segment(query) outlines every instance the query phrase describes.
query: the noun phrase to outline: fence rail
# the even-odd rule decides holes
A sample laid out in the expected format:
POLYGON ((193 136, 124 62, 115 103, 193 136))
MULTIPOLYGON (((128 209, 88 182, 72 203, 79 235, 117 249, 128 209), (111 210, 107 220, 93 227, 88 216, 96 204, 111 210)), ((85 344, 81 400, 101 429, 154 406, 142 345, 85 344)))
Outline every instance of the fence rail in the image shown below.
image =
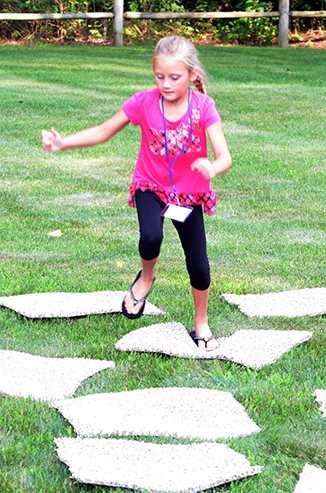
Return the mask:
POLYGON ((250 18, 273 17, 279 17, 280 13, 278 11, 272 12, 242 12, 237 12, 166 12, 162 13, 142 12, 124 12, 124 18, 129 19, 196 19, 229 18, 250 18))
MULTIPOLYGON (((202 19, 225 18, 252 18, 275 17, 280 17, 280 11, 260 12, 174 12, 155 13, 151 12, 127 12, 122 15, 126 19, 151 19, 155 20, 166 19, 202 19)), ((97 12, 87 13, 79 12, 77 13, 47 13, 41 14, 17 13, 0 13, 0 20, 24 20, 28 21, 45 20, 58 20, 81 19, 107 19, 114 18, 113 12, 97 12)), ((326 11, 289 11, 289 17, 326 17, 326 11)))
MULTIPOLYGON (((166 12, 162 13, 144 12, 125 12, 122 16, 126 19, 151 19, 155 20, 168 19, 201 19, 224 18, 251 18, 274 17, 279 17, 280 15, 279 11, 269 12, 242 12, 166 12)), ((26 20, 30 21, 43 20, 58 20, 81 19, 102 19, 115 18, 114 13, 110 12, 105 12, 83 13, 47 13, 41 14, 17 13, 0 13, 0 20, 26 20)))
POLYGON ((295 17, 326 17, 326 11, 291 11, 290 14, 290 16, 295 17))
POLYGON ((0 20, 32 21, 53 20, 86 19, 113 19, 114 25, 114 46, 121 46, 123 43, 123 19, 151 19, 155 20, 170 19, 185 19, 244 18, 262 18, 266 17, 275 18, 279 18, 279 47, 288 47, 288 39, 289 17, 326 17, 326 11, 290 11, 289 6, 290 0, 279 0, 279 11, 265 12, 161 12, 157 13, 149 12, 123 12, 123 0, 114 0, 114 8, 113 12, 77 13, 46 13, 42 14, 16 13, 0 13, 0 20))
POLYGON ((114 14, 111 12, 99 12, 97 13, 67 13, 63 14, 55 13, 33 14, 28 14, 0 13, 0 20, 22 20, 26 21, 49 20, 58 20, 81 19, 104 19, 113 18, 114 14))

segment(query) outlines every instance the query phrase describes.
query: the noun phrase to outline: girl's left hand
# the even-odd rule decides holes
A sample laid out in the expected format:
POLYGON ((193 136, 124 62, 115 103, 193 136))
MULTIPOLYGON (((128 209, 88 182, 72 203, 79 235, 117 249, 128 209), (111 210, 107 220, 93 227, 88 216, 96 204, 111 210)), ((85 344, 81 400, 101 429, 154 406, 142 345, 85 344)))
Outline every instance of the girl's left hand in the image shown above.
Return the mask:
POLYGON ((193 162, 191 166, 192 171, 197 170, 206 179, 210 179, 214 177, 215 176, 215 172, 212 163, 206 158, 199 158, 193 162))

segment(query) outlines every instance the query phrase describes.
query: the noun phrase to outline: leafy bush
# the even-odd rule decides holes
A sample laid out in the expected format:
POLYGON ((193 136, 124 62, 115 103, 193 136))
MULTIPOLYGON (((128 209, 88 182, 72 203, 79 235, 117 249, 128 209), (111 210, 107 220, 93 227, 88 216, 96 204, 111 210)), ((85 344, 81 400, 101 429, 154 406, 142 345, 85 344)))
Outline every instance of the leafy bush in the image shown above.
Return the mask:
MULTIPOLYGON (((80 38, 86 39, 90 36, 97 39, 102 37, 107 34, 107 21, 92 21, 79 20, 59 21, 49 21, 4 21, 0 22, 0 38, 22 39, 27 40, 33 39, 42 40, 59 39, 62 41, 69 41, 80 38)), ((60 0, 53 2, 50 0, 0 0, 0 12, 25 13, 67 13, 84 12, 111 11, 113 7, 113 0, 68 0, 64 1, 60 0)))
MULTIPOLYGON (((125 35, 126 41, 145 40, 154 40, 159 37, 171 34, 178 34, 189 37, 194 41, 213 40, 220 39, 232 43, 269 44, 277 34, 277 26, 278 20, 273 18, 225 19, 195 20, 189 19, 167 20, 162 21, 150 20, 125 21, 125 35)), ((0 21, 0 38, 24 39, 59 40, 63 42, 78 40, 113 38, 113 22, 105 20, 98 21, 71 20, 67 21, 40 21, 36 22, 26 21, 0 21)), ((181 12, 194 11, 199 12, 220 11, 272 11, 278 10, 278 0, 176 0, 124 0, 124 11, 155 12, 181 12)), ((65 13, 113 11, 113 0, 42 0, 0 0, 0 12, 31 13, 65 13)), ((324 10, 326 6, 326 0, 290 0, 291 10, 324 10)), ((316 27, 324 27, 326 21, 320 20, 302 19, 291 19, 291 29, 296 32, 316 27)))
MULTIPOLYGON (((227 42, 246 42, 251 41, 260 44, 269 44, 277 34, 277 23, 271 18, 243 18, 230 21, 219 27, 217 31, 227 42)), ((259 12, 270 11, 272 10, 272 6, 271 2, 256 0, 245 0, 237 4, 236 10, 250 12, 259 12)))

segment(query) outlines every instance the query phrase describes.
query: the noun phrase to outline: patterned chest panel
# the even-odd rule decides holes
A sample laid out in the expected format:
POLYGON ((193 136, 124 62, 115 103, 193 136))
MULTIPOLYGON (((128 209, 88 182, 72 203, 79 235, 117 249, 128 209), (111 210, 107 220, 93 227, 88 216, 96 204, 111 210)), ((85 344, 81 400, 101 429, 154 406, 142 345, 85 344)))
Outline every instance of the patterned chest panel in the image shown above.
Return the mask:
MULTIPOLYGON (((190 126, 186 125, 183 125, 174 130, 167 130, 167 145, 168 153, 172 156, 176 156, 180 152, 187 142, 189 137, 190 126)), ((163 130, 158 130, 154 128, 149 128, 153 139, 150 143, 150 149, 153 154, 158 155, 164 156, 166 154, 165 147, 165 139, 163 130)), ((194 152, 200 152, 202 149, 199 136, 193 131, 191 137, 190 142, 186 148, 184 149, 183 154, 194 152)))

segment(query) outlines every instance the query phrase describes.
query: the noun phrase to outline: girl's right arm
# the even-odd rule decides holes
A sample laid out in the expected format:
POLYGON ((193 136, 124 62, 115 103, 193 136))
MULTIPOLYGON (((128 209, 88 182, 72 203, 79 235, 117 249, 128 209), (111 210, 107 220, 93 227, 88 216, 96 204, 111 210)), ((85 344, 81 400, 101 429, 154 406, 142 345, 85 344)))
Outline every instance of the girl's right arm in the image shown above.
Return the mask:
POLYGON ((122 109, 108 120, 102 124, 95 127, 89 128, 75 134, 62 138, 58 132, 52 127, 50 132, 42 129, 42 143, 44 151, 49 152, 58 152, 78 147, 86 147, 96 145, 104 142, 108 140, 127 125, 130 121, 127 117, 122 109))

